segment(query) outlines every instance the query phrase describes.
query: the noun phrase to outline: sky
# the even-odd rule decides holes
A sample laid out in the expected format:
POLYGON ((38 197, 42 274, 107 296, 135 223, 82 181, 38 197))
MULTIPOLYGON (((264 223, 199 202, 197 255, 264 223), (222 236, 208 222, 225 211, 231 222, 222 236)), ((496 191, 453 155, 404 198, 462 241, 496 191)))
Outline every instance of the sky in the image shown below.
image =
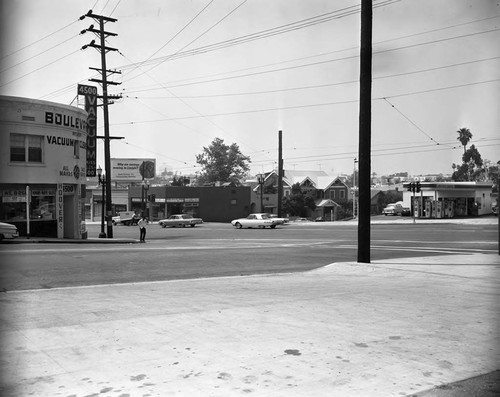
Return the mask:
MULTIPOLYGON (((101 68, 101 54, 91 47, 80 49, 97 37, 91 32, 80 33, 96 22, 89 17, 79 20, 88 11, 117 19, 106 24, 106 30, 118 34, 107 38, 106 46, 118 49, 106 54, 107 69, 117 71, 108 78, 121 84, 109 87, 109 94, 123 96, 109 107, 110 135, 124 139, 111 141, 111 158, 155 158, 158 172, 166 171, 187 175, 202 171, 195 158, 217 137, 228 145, 236 143, 243 154, 250 157, 252 174, 278 169, 278 131, 282 130, 284 169, 322 170, 333 176, 352 173, 358 153, 359 129, 359 84, 360 0, 110 0, 1 0, 1 36, 0 95, 27 97, 83 107, 83 99, 76 96, 77 84, 98 85, 87 80, 101 77, 88 67, 101 68)), ((460 163, 463 150, 457 138, 459 128, 469 128, 473 136, 470 143, 476 145, 483 159, 495 163, 500 160, 500 0, 373 0, 373 52, 371 170, 379 176, 408 171, 409 175, 452 174, 452 163, 460 163)), ((104 164, 103 145, 99 142, 98 163, 104 164)), ((98 135, 103 135, 103 118, 100 110, 98 135)))

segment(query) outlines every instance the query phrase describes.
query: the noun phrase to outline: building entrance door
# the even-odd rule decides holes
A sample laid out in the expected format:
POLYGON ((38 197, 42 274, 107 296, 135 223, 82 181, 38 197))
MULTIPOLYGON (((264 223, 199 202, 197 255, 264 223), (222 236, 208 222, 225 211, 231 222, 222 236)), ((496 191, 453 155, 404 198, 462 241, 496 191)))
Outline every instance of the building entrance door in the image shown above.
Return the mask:
POLYGON ((75 238, 75 216, 74 199, 74 195, 64 195, 64 206, 63 210, 64 218, 64 227, 63 238, 75 238))

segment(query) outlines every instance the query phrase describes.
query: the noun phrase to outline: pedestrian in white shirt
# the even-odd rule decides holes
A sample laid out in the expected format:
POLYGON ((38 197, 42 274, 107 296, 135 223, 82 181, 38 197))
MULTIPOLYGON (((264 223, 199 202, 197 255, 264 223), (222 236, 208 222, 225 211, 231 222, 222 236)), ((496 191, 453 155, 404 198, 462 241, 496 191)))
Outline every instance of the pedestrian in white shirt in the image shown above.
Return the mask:
POLYGON ((143 215, 137 223, 140 229, 140 242, 145 242, 146 232, 147 221, 145 217, 143 215))

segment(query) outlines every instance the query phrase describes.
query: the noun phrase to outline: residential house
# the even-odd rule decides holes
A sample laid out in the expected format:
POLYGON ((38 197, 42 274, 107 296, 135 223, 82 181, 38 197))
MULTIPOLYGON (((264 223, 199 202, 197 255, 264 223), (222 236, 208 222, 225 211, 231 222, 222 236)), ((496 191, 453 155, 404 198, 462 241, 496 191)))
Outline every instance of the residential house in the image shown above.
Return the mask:
MULTIPOLYGON (((339 202, 352 200, 352 187, 348 184, 344 178, 332 176, 323 171, 308 171, 284 170, 283 181, 283 197, 287 197, 291 194, 293 185, 298 184, 302 187, 313 189, 315 190, 316 204, 315 212, 311 212, 310 217, 322 217, 329 220, 336 219, 337 210, 339 206, 339 202)), ((260 212, 277 213, 278 181, 278 174, 275 170, 264 174, 262 185, 257 181, 253 180, 246 183, 252 188, 251 208, 256 212, 260 212)))

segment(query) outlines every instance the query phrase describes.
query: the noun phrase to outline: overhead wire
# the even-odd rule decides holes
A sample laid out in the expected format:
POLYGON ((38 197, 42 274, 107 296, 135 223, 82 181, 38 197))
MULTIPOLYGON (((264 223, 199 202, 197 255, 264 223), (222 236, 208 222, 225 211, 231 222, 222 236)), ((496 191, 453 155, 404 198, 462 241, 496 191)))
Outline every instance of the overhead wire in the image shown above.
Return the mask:
POLYGON ((15 54, 21 51, 50 37, 69 27, 78 22, 78 20, 75 20, 67 25, 39 39, 27 45, 12 52, 1 57, 0 58, 2 60, 15 54))
MULTIPOLYGON (((168 88, 175 88, 200 84, 210 83, 253 76, 278 72, 319 65, 328 63, 341 61, 359 58, 359 54, 349 56, 299 65, 251 73, 233 76, 223 77, 222 78, 186 83, 169 85, 168 88)), ((374 56, 391 51, 406 49, 435 43, 444 41, 457 39, 479 34, 495 32, 500 30, 500 28, 490 30, 452 37, 420 43, 373 52, 374 56)), ((140 92, 157 90, 161 88, 154 87, 156 88, 129 91, 132 92, 140 92)), ((491 59, 496 59, 499 57, 492 57, 491 59)))
MULTIPOLYGON (((360 12, 360 6, 356 5, 302 20, 254 33, 211 44, 184 52, 182 51, 186 46, 172 54, 162 57, 150 60, 149 63, 154 62, 162 63, 171 60, 187 56, 191 56, 245 43, 249 41, 259 40, 265 38, 281 34, 311 26, 352 15, 360 12)), ((402 0, 384 0, 374 7, 380 7, 392 4, 402 0)), ((120 68, 125 69, 134 65, 125 65, 120 68)))
MULTIPOLYGON (((178 97, 173 93, 166 87, 164 87, 162 83, 157 82, 149 73, 150 69, 145 72, 149 77, 177 99, 190 109, 200 117, 204 119, 227 135, 232 136, 232 135, 223 129, 223 128, 200 112, 191 105, 181 98, 178 97)), ((196 37, 196 38, 182 48, 181 50, 185 48, 200 38, 222 22, 226 19, 249 0, 243 0, 239 5, 234 8, 228 13, 223 16, 223 17, 213 24, 201 34, 196 37)), ((248 147, 251 147, 247 144, 244 144, 248 147)), ((201 12, 194 17, 196 18, 201 12)), ((202 11, 206 9, 206 6, 202 11)), ((172 121, 177 121, 176 119, 172 121)))
MULTIPOLYGON (((259 91, 232 93, 226 93, 210 95, 196 95, 186 96, 180 95, 181 98, 207 98, 231 96, 255 95, 298 90, 302 90, 320 88, 357 83, 359 80, 349 80, 347 81, 314 85, 297 87, 292 87, 280 89, 259 91)), ((460 66, 500 59, 500 55, 495 57, 492 57, 457 63, 430 68, 422 69, 414 71, 405 72, 373 77, 373 80, 390 78, 439 70, 460 66)), ((170 98, 172 97, 147 97, 150 99, 159 99, 170 98)), ((130 92, 143 92, 141 91, 127 91, 130 92)), ((168 88, 173 88, 177 86, 171 86, 168 88)), ((149 89, 144 91, 150 91, 149 89)))
POLYGON ((80 51, 80 49, 78 49, 74 51, 59 58, 32 71, 25 74, 0 85, 0 87, 6 86, 14 82, 30 75, 53 64, 74 54, 80 51))
MULTIPOLYGON (((306 104, 290 106, 267 108, 220 113, 205 115, 205 117, 214 117, 227 116, 241 114, 245 114, 274 111, 289 110, 304 108, 317 107, 358 103, 358 99, 350 100, 327 102, 312 104, 306 104)), ((483 84, 500 81, 500 79, 489 80, 476 82, 432 89, 419 91, 415 91, 410 93, 391 95, 376 98, 372 98, 372 100, 383 100, 386 98, 392 98, 402 96, 414 95, 424 93, 448 89, 452 89, 457 88, 474 85, 483 84)), ((176 117, 164 119, 151 120, 135 121, 113 124, 116 125, 138 124, 147 123, 164 122, 166 121, 192 119, 199 118, 203 116, 184 116, 180 117, 176 117)))
POLYGON ((386 98, 383 98, 384 101, 391 106, 391 108, 395 110, 397 112, 404 118, 419 131, 427 137, 437 145, 441 144, 438 142, 431 136, 412 120, 404 113, 386 98))
MULTIPOLYGON (((360 46, 327 52, 304 57, 296 58, 289 60, 263 65, 259 65, 231 71, 212 74, 170 82, 170 84, 184 81, 188 81, 203 78, 210 77, 249 70, 265 67, 283 64, 284 63, 295 62, 299 60, 318 57, 351 50, 358 50, 360 46)), ((494 16, 490 17, 466 22, 465 23, 450 25, 442 28, 429 30, 408 35, 402 36, 373 43, 374 47, 375 46, 389 42, 409 38, 439 31, 451 29, 457 27, 471 24, 484 21, 486 20, 499 18, 500 16, 494 16)))
MULTIPOLYGON (((141 66, 142 66, 155 55, 158 53, 169 44, 194 22, 214 1, 215 0, 212 0, 204 7, 186 24, 174 35, 156 51, 143 61, 133 64, 136 66, 128 73, 131 73, 141 66)), ((144 74, 148 72, 150 70, 143 72, 144 74)))
POLYGON ((45 54, 49 51, 60 46, 73 39, 79 36, 79 34, 77 34, 47 49, 17 63, 1 70, 0 73, 4 73, 6 71, 18 66, 35 58, 41 55, 45 54))

